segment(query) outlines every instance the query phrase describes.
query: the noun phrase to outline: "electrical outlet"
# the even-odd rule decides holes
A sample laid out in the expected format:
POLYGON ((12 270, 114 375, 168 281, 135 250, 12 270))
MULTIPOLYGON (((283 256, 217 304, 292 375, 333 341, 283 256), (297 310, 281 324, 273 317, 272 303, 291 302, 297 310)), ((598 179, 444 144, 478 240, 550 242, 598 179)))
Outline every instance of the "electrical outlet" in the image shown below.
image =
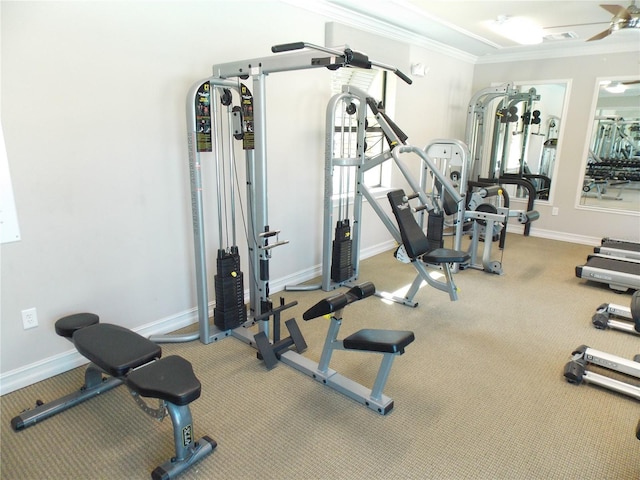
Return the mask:
POLYGON ((37 313, 36 308, 29 308, 31 309, 21 310, 23 325, 24 330, 34 328, 38 326, 37 313))
POLYGON ((552 216, 557 216, 559 212, 559 211, 558 207, 553 207, 552 210, 552 216))

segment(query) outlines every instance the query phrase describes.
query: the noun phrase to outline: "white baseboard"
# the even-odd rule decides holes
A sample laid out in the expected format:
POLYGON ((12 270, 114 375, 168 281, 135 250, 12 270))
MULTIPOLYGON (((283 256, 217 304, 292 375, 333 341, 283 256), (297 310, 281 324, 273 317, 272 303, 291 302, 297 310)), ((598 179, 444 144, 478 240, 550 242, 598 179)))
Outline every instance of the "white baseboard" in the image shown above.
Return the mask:
MULTIPOLYGON (((572 234, 536 228, 532 226, 530 230, 530 236, 542 238, 592 246, 600 246, 602 238, 598 237, 594 237, 572 234)), ((524 234, 524 225, 508 224, 507 229, 508 233, 513 233, 524 234)))
POLYGON ((37 362, 10 371, 0 375, 0 396, 49 378, 87 363, 89 361, 73 349, 69 351, 49 357, 37 362))

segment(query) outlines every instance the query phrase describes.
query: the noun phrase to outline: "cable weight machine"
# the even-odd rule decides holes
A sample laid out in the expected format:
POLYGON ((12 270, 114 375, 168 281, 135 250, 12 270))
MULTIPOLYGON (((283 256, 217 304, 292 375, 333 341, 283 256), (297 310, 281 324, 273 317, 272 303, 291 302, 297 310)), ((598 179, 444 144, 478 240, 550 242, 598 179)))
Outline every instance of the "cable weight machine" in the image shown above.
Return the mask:
MULTIPOLYGON (((392 72, 411 85, 411 80, 395 67, 371 60, 364 54, 345 48, 329 48, 302 42, 273 46, 272 51, 278 55, 213 65, 213 75, 194 84, 187 93, 187 114, 188 148, 195 258, 197 304, 199 329, 197 333, 154 336, 152 340, 158 342, 181 342, 197 340, 207 344, 229 336, 233 336, 255 347, 255 339, 246 328, 238 328, 245 318, 243 311, 243 277, 239 269, 239 252, 235 240, 235 227, 226 227, 221 205, 235 210, 235 192, 224 193, 223 162, 214 161, 221 166, 216 172, 216 184, 218 188, 219 248, 217 253, 219 270, 216 291, 228 295, 231 300, 224 306, 219 305, 217 298, 214 310, 214 326, 209 321, 209 300, 202 171, 208 167, 200 156, 207 139, 207 115, 197 109, 198 90, 207 88, 226 101, 235 93, 240 99, 240 107, 227 107, 229 125, 225 134, 215 116, 211 115, 210 141, 213 155, 221 158, 223 148, 213 149, 214 144, 227 138, 242 139, 246 165, 246 190, 247 206, 246 233, 248 248, 249 309, 244 327, 252 326, 258 317, 260 332, 269 337, 269 314, 273 309, 269 288, 269 262, 273 248, 289 243, 278 239, 279 230, 270 229, 268 218, 266 120, 266 78, 269 74, 316 68, 336 69, 345 67, 368 68, 377 67, 392 72), (232 245, 223 248, 222 229, 231 231, 232 245), (252 79, 252 90, 239 81, 252 79), (286 53, 297 50, 302 52, 286 53)), ((229 182, 233 183, 232 174, 236 172, 233 159, 226 165, 229 182)), ((235 215, 231 213, 231 224, 235 225, 235 215)), ((234 148, 231 144, 226 151, 230 154, 234 148)))
MULTIPOLYGON (((526 163, 531 133, 529 125, 536 124, 540 125, 540 116, 533 108, 534 102, 541 99, 533 87, 526 92, 520 92, 518 88, 510 83, 495 87, 490 87, 480 90, 471 98, 468 109, 465 139, 471 153, 471 163, 469 179, 486 185, 504 184, 514 185, 527 191, 527 211, 534 211, 534 199, 547 197, 551 181, 546 175, 533 174, 527 170, 526 163), (519 161, 517 172, 509 172, 507 163, 511 138, 515 135, 509 135, 509 126, 521 118, 522 130, 516 134, 521 137, 519 161), (523 103, 523 112, 519 118, 517 105, 523 103), (491 110, 497 101, 498 106, 491 110), (535 184, 540 184, 540 190, 535 184), (486 157, 488 161, 482 161, 486 157), (490 144, 485 144, 490 140, 490 144)), ((530 222, 524 224, 524 235, 530 235, 530 222)), ((557 119, 553 129, 557 128, 557 119)), ((545 168, 550 168, 548 164, 545 168)))
MULTIPOLYGON (((325 174, 322 271, 321 285, 288 286, 287 290, 307 290, 322 289, 328 292, 343 286, 350 286, 359 276, 361 233, 363 210, 363 201, 367 202, 398 244, 402 245, 407 239, 403 232, 403 225, 392 219, 377 199, 372 188, 367 186, 363 178, 366 173, 388 161, 394 165, 412 190, 409 196, 420 201, 420 217, 428 214, 438 214, 442 206, 431 203, 434 199, 427 194, 404 160, 408 156, 417 157, 448 192, 454 204, 460 204, 463 200, 450 181, 436 167, 423 150, 407 144, 408 137, 386 114, 383 107, 368 93, 351 85, 343 85, 341 93, 334 95, 329 102, 326 111, 325 174), (382 134, 380 141, 386 142, 387 148, 378 153, 372 153, 367 149, 368 111, 382 134), (346 266, 342 263, 347 255, 345 252, 351 253, 351 259, 347 259, 346 266), (351 218, 347 207, 351 202, 353 206, 351 218)), ((413 298, 423 280, 433 287, 448 293, 451 300, 457 300, 457 288, 450 274, 449 263, 459 262, 464 253, 448 250, 441 255, 432 256, 429 264, 416 257, 406 262, 412 264, 417 269, 417 275, 408 294, 403 298, 382 292, 375 292, 378 296, 413 307, 418 306, 413 298), (445 281, 438 280, 429 274, 428 267, 444 270, 445 281)), ((416 244, 425 242, 412 236, 410 240, 416 244)), ((414 253, 420 251, 420 256, 430 252, 409 248, 414 253)))

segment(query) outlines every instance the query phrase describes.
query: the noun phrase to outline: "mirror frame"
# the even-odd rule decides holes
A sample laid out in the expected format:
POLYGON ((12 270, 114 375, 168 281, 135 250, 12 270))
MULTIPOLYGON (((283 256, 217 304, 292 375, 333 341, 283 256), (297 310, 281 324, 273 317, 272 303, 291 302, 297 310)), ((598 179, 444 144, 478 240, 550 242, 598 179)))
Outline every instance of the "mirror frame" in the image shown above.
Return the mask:
POLYGON ((617 208, 602 207, 591 205, 587 205, 581 204, 582 191, 587 165, 589 153, 593 136, 594 120, 598 102, 600 90, 600 84, 604 81, 623 81, 640 80, 640 75, 608 75, 606 76, 596 77, 594 86, 590 111, 590 116, 589 125, 586 130, 587 134, 583 151, 578 178, 579 180, 576 187, 575 208, 578 210, 582 210, 633 216, 640 216, 640 211, 628 210, 617 208))

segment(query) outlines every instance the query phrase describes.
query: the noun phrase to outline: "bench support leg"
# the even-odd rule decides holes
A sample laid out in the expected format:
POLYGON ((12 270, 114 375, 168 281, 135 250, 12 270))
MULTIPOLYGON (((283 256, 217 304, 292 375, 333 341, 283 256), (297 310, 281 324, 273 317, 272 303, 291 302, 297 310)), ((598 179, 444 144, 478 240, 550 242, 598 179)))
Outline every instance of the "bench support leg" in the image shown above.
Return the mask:
POLYGON ((417 303, 413 302, 415 296, 419 290, 423 280, 421 273, 419 273, 414 280, 411 285, 405 296, 405 300, 407 300, 410 304, 410 306, 417 306, 417 303))
POLYGON ((172 479, 212 452, 218 444, 206 435, 195 442, 193 438, 193 425, 191 413, 188 405, 180 406, 167 402, 167 409, 173 424, 173 432, 175 448, 175 456, 157 468, 152 473, 152 480, 167 480, 172 479))
POLYGON ((371 398, 379 402, 382 398, 382 394, 384 387, 386 383, 391 370, 392 365, 395 355, 392 353, 384 353, 382 361, 371 392, 371 398))
POLYGON ((98 395, 108 391, 122 384, 120 379, 113 377, 103 378, 101 370, 90 362, 85 372, 85 384, 81 389, 51 402, 39 406, 31 410, 28 410, 13 418, 11 421, 12 428, 16 431, 20 431, 77 405, 98 395))
POLYGON ((341 320, 337 317, 339 312, 334 316, 332 316, 323 348, 318 366, 318 371, 325 375, 329 370, 329 365, 333 351, 337 346, 342 347, 342 342, 337 340, 337 337, 342 324, 341 320))

